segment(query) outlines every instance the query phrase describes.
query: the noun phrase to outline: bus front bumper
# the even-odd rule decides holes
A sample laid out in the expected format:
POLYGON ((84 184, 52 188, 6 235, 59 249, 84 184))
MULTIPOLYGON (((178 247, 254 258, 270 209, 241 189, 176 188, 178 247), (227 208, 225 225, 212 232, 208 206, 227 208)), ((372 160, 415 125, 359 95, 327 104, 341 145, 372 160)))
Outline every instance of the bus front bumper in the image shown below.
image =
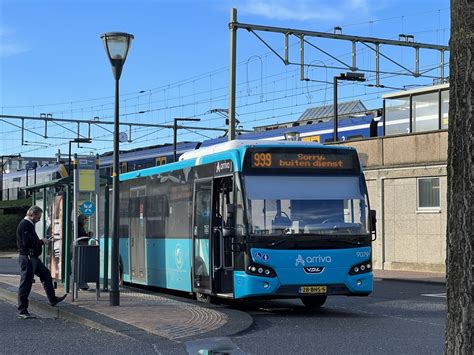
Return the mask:
POLYGON ((347 275, 342 282, 332 283, 313 283, 291 284, 282 284, 278 277, 267 277, 250 275, 242 271, 234 271, 234 290, 235 298, 258 297, 275 297, 296 298, 305 296, 316 295, 311 293, 302 293, 303 287, 321 286, 325 286, 326 292, 322 294, 329 295, 366 296, 372 292, 373 288, 373 272, 356 275, 347 275))

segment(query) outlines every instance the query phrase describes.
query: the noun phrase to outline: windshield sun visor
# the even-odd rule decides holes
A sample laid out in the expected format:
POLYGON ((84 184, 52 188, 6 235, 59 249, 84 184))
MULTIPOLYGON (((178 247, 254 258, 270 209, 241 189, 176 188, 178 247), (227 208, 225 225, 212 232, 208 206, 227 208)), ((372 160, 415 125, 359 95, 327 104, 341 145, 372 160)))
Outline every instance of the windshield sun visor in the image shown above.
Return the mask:
POLYGON ((245 176, 245 182, 247 198, 254 200, 265 199, 313 200, 316 199, 328 200, 349 199, 363 199, 363 194, 360 190, 359 176, 245 176))

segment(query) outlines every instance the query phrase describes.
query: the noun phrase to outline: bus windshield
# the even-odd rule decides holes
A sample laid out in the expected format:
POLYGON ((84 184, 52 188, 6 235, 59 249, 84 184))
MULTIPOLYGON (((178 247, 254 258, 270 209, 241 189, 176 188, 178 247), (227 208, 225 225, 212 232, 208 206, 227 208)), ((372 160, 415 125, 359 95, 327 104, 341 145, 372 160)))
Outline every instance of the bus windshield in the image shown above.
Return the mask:
POLYGON ((368 209, 365 188, 359 176, 252 176, 244 176, 250 234, 265 235, 307 234, 329 235, 368 234, 368 209))

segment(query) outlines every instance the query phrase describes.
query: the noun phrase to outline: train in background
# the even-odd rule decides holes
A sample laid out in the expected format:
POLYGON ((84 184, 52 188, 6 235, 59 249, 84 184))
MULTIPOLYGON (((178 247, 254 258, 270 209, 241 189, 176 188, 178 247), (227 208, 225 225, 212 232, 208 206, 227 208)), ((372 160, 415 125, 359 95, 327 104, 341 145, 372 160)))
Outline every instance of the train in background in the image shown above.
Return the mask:
POLYGON ((2 175, 2 200, 16 200, 25 198, 29 196, 27 191, 23 189, 24 187, 47 182, 67 176, 67 170, 63 163, 55 164, 34 167, 7 173, 2 175))
MULTIPOLYGON (((294 139, 306 142, 328 143, 333 141, 333 120, 305 124, 294 123, 292 127, 288 127, 247 133, 237 135, 235 139, 256 140, 285 140, 285 134, 291 133, 294 139)), ((22 187, 49 181, 67 176, 67 172, 62 163, 54 165, 39 166, 35 169, 17 171, 3 174, 2 187, 2 200, 14 200, 27 197, 22 187)), ((174 153, 173 144, 163 144, 124 151, 120 151, 120 173, 124 173, 174 162, 174 153)), ((340 117, 339 122, 338 134, 340 140, 348 140, 359 139, 377 136, 383 134, 382 120, 377 121, 378 117, 374 112, 357 117, 340 117)), ((225 142, 229 139, 224 136, 218 138, 206 140, 202 142, 186 142, 178 143, 176 147, 176 155, 178 159, 183 153, 225 142)), ((102 176, 111 176, 113 160, 112 151, 100 156, 100 172, 102 176)))
MULTIPOLYGON (((328 143, 333 141, 333 121, 329 121, 306 124, 295 124, 294 126, 263 131, 246 133, 236 136, 236 139, 255 140, 283 140, 288 139, 288 132, 294 136, 293 140, 297 140, 308 142, 328 143)), ((120 152, 120 173, 123 173, 174 162, 173 144, 147 147, 120 152)), ((382 121, 377 119, 376 114, 372 113, 358 117, 344 117, 339 119, 338 135, 340 140, 349 140, 367 138, 382 135, 383 131, 382 121)), ((228 140, 227 136, 206 140, 202 142, 186 142, 177 144, 177 148, 176 155, 178 159, 183 153, 217 144, 222 143, 228 140)), ((101 175, 110 176, 113 162, 112 152, 108 152, 100 157, 100 163, 101 175)))

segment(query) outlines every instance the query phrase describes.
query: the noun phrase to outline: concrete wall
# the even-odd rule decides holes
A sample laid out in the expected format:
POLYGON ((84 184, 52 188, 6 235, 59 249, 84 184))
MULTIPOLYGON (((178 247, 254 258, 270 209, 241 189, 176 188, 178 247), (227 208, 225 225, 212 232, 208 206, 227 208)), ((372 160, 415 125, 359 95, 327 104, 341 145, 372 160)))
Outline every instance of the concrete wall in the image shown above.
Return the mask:
POLYGON ((369 192, 371 208, 377 210, 377 239, 374 243, 374 267, 380 269, 414 270, 425 271, 445 271, 447 204, 446 206, 447 182, 446 162, 447 158, 447 130, 396 136, 338 143, 356 148, 366 164, 364 168, 369 192), (418 177, 440 177, 440 211, 417 212, 417 181, 418 177))

